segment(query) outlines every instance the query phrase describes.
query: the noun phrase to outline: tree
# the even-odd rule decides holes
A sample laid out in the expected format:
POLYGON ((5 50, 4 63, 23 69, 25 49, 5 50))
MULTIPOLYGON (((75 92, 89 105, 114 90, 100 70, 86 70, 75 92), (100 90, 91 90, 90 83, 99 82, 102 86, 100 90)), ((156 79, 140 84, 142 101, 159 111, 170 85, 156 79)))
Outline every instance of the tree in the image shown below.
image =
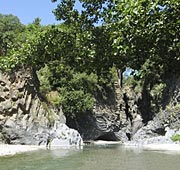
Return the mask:
POLYGON ((6 15, 0 14, 0 56, 5 55, 6 55, 9 49, 12 48, 13 45, 15 45, 15 40, 18 34, 22 31, 23 31, 24 27, 20 22, 18 18, 16 16, 9 14, 11 15, 6 15))
MULTIPOLYGON (((58 20, 62 20, 68 25, 73 25, 76 30, 76 32, 80 32, 81 36, 83 32, 88 32, 91 37, 92 35, 90 42, 89 40, 89 45, 92 44, 90 49, 92 58, 89 58, 88 62, 92 63, 94 69, 96 65, 97 72, 100 74, 103 73, 107 74, 110 68, 114 66, 117 68, 117 74, 119 78, 119 85, 122 86, 122 74, 125 69, 125 65, 122 61, 121 56, 117 55, 113 48, 113 43, 112 34, 114 30, 114 26, 112 29, 112 24, 115 19, 113 15, 115 6, 117 2, 113 0, 102 0, 98 1, 92 0, 81 0, 80 2, 82 6, 81 12, 75 9, 75 0, 62 0, 57 7, 54 12, 55 15, 58 20), (101 64, 101 66, 97 65, 101 64), (111 26, 108 25, 111 24, 111 26)), ((58 0, 53 0, 54 3, 58 0)))
POLYGON ((41 26, 40 22, 41 24, 41 19, 38 17, 34 19, 33 24, 37 26, 41 26))
MULTIPOLYGON (((152 90, 156 89, 157 84, 164 84, 166 79, 170 74, 174 75, 178 74, 179 70, 180 60, 179 55, 180 57, 180 36, 179 32, 180 22, 180 11, 179 2, 172 0, 173 1, 167 0, 164 1, 160 0, 155 1, 149 0, 131 1, 123 0, 118 3, 114 9, 114 23, 109 23, 109 27, 112 27, 114 30, 113 35, 114 43, 113 45, 117 55, 121 55, 121 61, 129 67, 133 69, 138 70, 138 76, 135 76, 141 81, 142 91, 142 108, 146 108, 141 112, 146 115, 144 119, 148 120, 153 116, 149 113, 153 113, 152 105, 157 105, 156 108, 160 108, 159 102, 155 104, 154 97, 150 94, 152 94, 152 90)), ((161 86, 165 88, 165 85, 161 86)), ((161 100, 162 98, 157 99, 161 100)))
POLYGON ((128 67, 138 71, 136 78, 140 79, 142 88, 142 94, 144 99, 147 98, 145 108, 150 107, 151 100, 150 91, 154 88, 157 83, 162 83, 169 73, 177 74, 179 72, 180 58, 180 36, 179 32, 180 22, 180 5, 178 1, 174 0, 159 0, 155 1, 151 0, 141 0, 137 1, 131 0, 132 1, 124 0, 119 1, 113 0, 103 0, 99 1, 93 0, 81 0, 82 10, 79 12, 74 6, 76 0, 62 0, 56 8, 55 13, 57 19, 65 21, 66 24, 75 26, 79 24, 78 28, 82 32, 86 31, 90 33, 91 37, 88 43, 92 45, 90 47, 90 52, 94 56, 90 59, 89 57, 87 61, 92 61, 94 69, 99 67, 98 72, 102 73, 105 70, 107 77, 108 67, 116 66, 120 80, 123 70, 128 67), (103 62, 102 66, 98 65, 103 62), (102 50, 104 46, 105 50, 102 50))
MULTIPOLYGON (((117 51, 115 52, 123 56, 124 60, 128 65, 130 67, 136 70, 141 69, 143 64, 149 60, 158 64, 162 65, 167 68, 172 68, 172 66, 176 66, 178 69, 179 57, 179 39, 180 35, 178 30, 179 28, 180 11, 179 6, 179 2, 175 1, 165 1, 159 0, 155 2, 151 0, 145 1, 146 0, 136 1, 128 1, 124 0, 117 4, 115 13, 121 16, 116 15, 116 19, 114 37, 114 46, 117 51)), ((112 22, 109 26, 114 26, 112 22)))

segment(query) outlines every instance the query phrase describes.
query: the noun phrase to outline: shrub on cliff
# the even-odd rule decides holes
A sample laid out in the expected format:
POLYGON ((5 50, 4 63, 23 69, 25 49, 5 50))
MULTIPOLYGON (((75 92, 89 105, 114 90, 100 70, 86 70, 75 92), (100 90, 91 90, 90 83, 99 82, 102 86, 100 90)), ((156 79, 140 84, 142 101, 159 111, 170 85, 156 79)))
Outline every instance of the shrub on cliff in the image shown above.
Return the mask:
POLYGON ((175 142, 178 141, 180 141, 180 135, 178 134, 174 135, 170 138, 175 142))

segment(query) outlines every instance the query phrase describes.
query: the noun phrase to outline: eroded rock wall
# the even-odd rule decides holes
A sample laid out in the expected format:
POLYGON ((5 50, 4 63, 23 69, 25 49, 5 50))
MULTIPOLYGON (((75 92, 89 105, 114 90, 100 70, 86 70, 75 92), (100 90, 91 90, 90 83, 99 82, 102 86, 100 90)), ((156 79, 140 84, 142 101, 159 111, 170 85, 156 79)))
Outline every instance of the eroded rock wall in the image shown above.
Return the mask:
MULTIPOLYGON (((17 144, 33 144, 37 145, 42 144, 46 144, 49 137, 53 140, 57 137, 62 136, 65 134, 57 134, 57 131, 61 131, 58 127, 65 127, 61 125, 63 125, 66 121, 61 109, 62 108, 55 108, 49 105, 41 99, 41 97, 38 92, 39 88, 39 82, 35 72, 34 73, 32 69, 28 68, 29 69, 23 69, 9 73, 0 73, 0 143, 17 144), (56 134, 53 138, 52 134, 56 134)), ((79 136, 78 140, 81 138, 78 132, 74 132, 71 134, 79 136)), ((70 139, 71 137, 66 135, 66 138, 70 139)), ((66 129, 69 131, 68 126, 66 129)))
POLYGON ((79 131, 84 141, 95 140, 119 140, 114 133, 119 131, 121 125, 120 124, 119 113, 116 113, 117 108, 116 105, 116 100, 115 96, 114 91, 109 91, 108 97, 106 101, 102 100, 102 97, 101 99, 97 99, 93 109, 90 111, 82 113, 71 115, 66 115, 67 125, 70 127, 75 129, 79 131))

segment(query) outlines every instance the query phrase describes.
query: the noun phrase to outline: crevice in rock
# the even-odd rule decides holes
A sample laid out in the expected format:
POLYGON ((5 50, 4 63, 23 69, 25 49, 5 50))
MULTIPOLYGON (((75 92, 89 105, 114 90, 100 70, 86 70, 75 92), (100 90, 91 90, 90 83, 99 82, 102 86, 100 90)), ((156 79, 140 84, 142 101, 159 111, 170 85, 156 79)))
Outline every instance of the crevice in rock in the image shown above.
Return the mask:
POLYGON ((129 111, 128 97, 127 96, 125 92, 123 95, 123 99, 125 104, 125 108, 126 120, 130 119, 131 123, 132 123, 133 118, 129 111))
POLYGON ((110 141, 118 141, 118 139, 115 135, 114 133, 110 132, 108 133, 106 133, 102 135, 95 139, 95 140, 99 140, 110 141))
POLYGON ((152 130, 152 132, 157 133, 159 135, 163 136, 167 133, 166 132, 165 128, 157 128, 156 130, 152 130))
POLYGON ((0 96, 0 102, 6 101, 5 100, 5 98, 0 96))

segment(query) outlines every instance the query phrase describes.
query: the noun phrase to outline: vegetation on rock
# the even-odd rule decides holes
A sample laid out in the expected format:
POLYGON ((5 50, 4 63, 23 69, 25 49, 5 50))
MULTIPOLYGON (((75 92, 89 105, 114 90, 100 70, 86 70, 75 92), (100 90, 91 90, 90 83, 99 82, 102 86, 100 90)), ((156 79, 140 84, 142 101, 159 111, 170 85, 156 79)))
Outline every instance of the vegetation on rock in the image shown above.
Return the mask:
MULTIPOLYGON (((0 66, 1 70, 11 70, 22 66, 31 67, 38 72, 40 83, 41 84, 40 91, 45 99, 54 105, 61 105, 65 114, 75 114, 92 110, 94 104, 99 99, 106 100, 108 93, 114 89, 114 71, 111 70, 117 70, 118 74, 118 78, 122 81, 122 74, 126 68, 130 68, 136 71, 129 81, 133 88, 138 90, 142 95, 144 102, 145 114, 149 114, 149 112, 156 112, 161 108, 163 95, 167 92, 166 78, 172 75, 177 75, 180 70, 180 6, 180 2, 175 0, 156 0, 158 1, 146 0, 132 1, 124 0, 119 1, 113 0, 103 0, 99 1, 91 0, 79 0, 83 8, 79 12, 75 7, 75 0, 61 0, 54 12, 57 19, 64 22, 58 25, 41 26, 39 18, 36 18, 33 23, 25 26, 20 23, 18 18, 12 15, 0 15, 0 66)), ((58 0, 52 0, 53 3, 58 0)))
POLYGON ((180 135, 178 134, 174 135, 170 138, 175 142, 178 141, 180 141, 180 135))

